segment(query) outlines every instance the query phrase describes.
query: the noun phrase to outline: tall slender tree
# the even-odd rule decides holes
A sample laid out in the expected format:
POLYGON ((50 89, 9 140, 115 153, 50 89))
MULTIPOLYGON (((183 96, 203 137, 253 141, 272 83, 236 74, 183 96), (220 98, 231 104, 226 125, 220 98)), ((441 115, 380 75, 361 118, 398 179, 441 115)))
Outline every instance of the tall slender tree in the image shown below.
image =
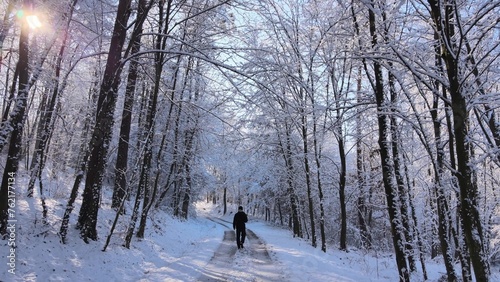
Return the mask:
POLYGON ((115 170, 115 179, 112 200, 112 207, 118 209, 127 190, 127 175, 129 155, 129 150, 130 134, 135 93, 138 80, 140 57, 136 54, 140 51, 141 45, 141 41, 143 29, 143 25, 154 1, 142 0, 138 2, 137 17, 131 37, 130 44, 124 57, 128 57, 129 53, 132 58, 130 61, 127 79, 127 84, 125 92, 124 105, 122 111, 118 147, 115 170))
POLYGON ((89 158, 82 204, 80 210, 78 221, 78 226, 82 239, 87 243, 88 239, 97 240, 98 236, 96 228, 101 194, 101 190, 105 172, 108 151, 112 133, 112 127, 114 123, 114 113, 121 72, 123 68, 122 57, 122 51, 125 41, 130 11, 131 0, 120 0, 118 4, 117 14, 114 26, 106 65, 97 103, 96 125, 93 131, 89 146, 90 154, 89 158))
MULTIPOLYGON (((388 112, 390 112, 389 103, 386 98, 385 95, 382 65, 378 58, 373 59, 374 92, 377 105, 378 137, 378 144, 380 148, 380 155, 385 193, 386 195, 393 242, 400 279, 401 282, 410 281, 409 270, 407 263, 404 249, 405 243, 404 236, 401 224, 400 209, 400 204, 398 201, 398 191, 394 184, 394 170, 391 153, 390 126, 388 112)), ((369 25, 372 49, 373 47, 376 51, 380 46, 377 24, 376 13, 379 9, 376 1, 371 1, 368 5, 369 25)))
POLYGON ((462 33, 462 27, 458 24, 461 20, 457 1, 451 0, 447 1, 428 0, 430 10, 435 30, 439 36, 439 40, 441 47, 441 55, 446 67, 446 76, 448 81, 451 100, 451 109, 453 116, 453 132, 456 139, 455 147, 457 158, 457 171, 455 175, 460 191, 460 213, 463 224, 465 239, 470 255, 476 281, 489 281, 490 272, 484 239, 484 233, 478 206, 478 190, 474 169, 471 165, 473 147, 469 137, 470 119, 467 98, 470 93, 467 93, 468 88, 462 86, 463 75, 465 71, 462 58, 464 51, 454 38, 462 33))
MULTIPOLYGON (((19 42, 19 59, 15 69, 18 74, 18 92, 15 98, 15 104, 8 121, 10 129, 10 133, 9 148, 3 173, 2 182, 0 189, 0 235, 6 235, 9 216, 9 208, 13 207, 9 203, 9 198, 12 202, 12 195, 16 195, 15 186, 11 185, 13 179, 18 171, 21 148, 21 143, 22 135, 25 123, 25 115, 27 111, 27 105, 29 92, 30 88, 29 83, 30 72, 29 57, 29 39, 30 29, 26 20, 22 20, 20 37, 19 42)), ((33 4, 31 0, 24 0, 22 6, 24 11, 28 12, 33 9, 33 4)))
POLYGON ((37 177, 41 180, 41 173, 45 165, 45 155, 49 141, 49 137, 52 134, 54 122, 53 120, 56 112, 56 105, 64 84, 61 81, 61 72, 63 60, 67 46, 70 30, 69 29, 75 6, 79 0, 72 0, 69 4, 68 11, 64 13, 62 19, 64 23, 62 30, 63 37, 61 45, 55 59, 55 72, 50 86, 50 96, 47 102, 41 105, 42 110, 36 134, 36 141, 32 161, 30 166, 31 174, 27 189, 29 197, 33 196, 34 185, 37 177))

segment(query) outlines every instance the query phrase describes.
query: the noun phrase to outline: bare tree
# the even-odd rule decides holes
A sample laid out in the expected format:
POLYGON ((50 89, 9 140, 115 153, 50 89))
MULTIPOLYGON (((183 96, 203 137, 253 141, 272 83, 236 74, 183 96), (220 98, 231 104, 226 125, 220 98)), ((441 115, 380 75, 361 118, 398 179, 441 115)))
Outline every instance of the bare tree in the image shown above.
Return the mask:
MULTIPOLYGON (((377 59, 373 59, 373 77, 374 83, 372 83, 374 93, 377 105, 377 116, 379 137, 378 144, 380 148, 380 155, 385 193, 387 198, 387 203, 395 253, 400 279, 400 281, 410 281, 409 273, 404 249, 405 243, 405 239, 401 225, 400 204, 398 201, 398 191, 394 184, 394 168, 392 160, 395 156, 391 156, 391 147, 390 134, 391 130, 388 112, 390 112, 389 105, 390 105, 385 96, 382 63, 377 59)), ((380 11, 379 7, 375 1, 371 1, 368 5, 369 25, 371 40, 371 45, 375 50, 380 48, 379 33, 377 25, 376 11, 380 11)))
POLYGON ((441 47, 441 57, 445 64, 448 87, 451 98, 451 109, 453 116, 453 131, 456 141, 455 145, 457 160, 457 173, 455 173, 460 191, 461 214, 467 247, 469 251, 475 277, 479 281, 488 281, 490 272, 484 239, 484 233, 478 207, 478 190, 477 183, 474 179, 475 172, 471 166, 473 146, 469 140, 470 119, 467 98, 469 94, 467 88, 462 86, 463 77, 466 67, 462 58, 466 52, 461 41, 457 41, 453 38, 467 34, 462 28, 457 1, 442 1, 428 0, 430 12, 441 47))
POLYGON ((36 141, 33 156, 34 154, 30 167, 30 178, 27 189, 28 197, 32 197, 36 179, 38 178, 41 184, 41 174, 45 165, 45 157, 50 136, 52 135, 57 102, 60 95, 63 91, 64 86, 64 82, 61 82, 61 71, 63 59, 67 47, 70 28, 69 30, 70 23, 72 19, 74 8, 78 0, 74 0, 69 3, 68 12, 64 13, 62 20, 65 23, 62 32, 64 35, 59 51, 56 57, 54 78, 52 80, 49 86, 50 92, 50 96, 46 103, 40 103, 41 115, 36 134, 36 141))
POLYGON ((136 20, 130 41, 130 45, 125 53, 125 57, 131 56, 125 93, 124 103, 120 127, 119 140, 116 163, 115 170, 115 180, 112 201, 112 207, 116 209, 121 205, 122 200, 126 193, 127 189, 127 172, 129 156, 129 150, 130 134, 135 93, 138 80, 140 59, 138 55, 141 47, 141 41, 143 29, 143 25, 152 6, 153 1, 141 0, 138 4, 136 20))
POLYGON ((118 88, 120 81, 120 76, 123 66, 121 59, 122 50, 125 42, 127 28, 127 24, 130 14, 130 8, 131 0, 119 0, 117 14, 110 45, 107 62, 97 104, 96 124, 90 142, 90 156, 88 162, 88 166, 82 204, 79 215, 78 222, 78 226, 81 236, 86 243, 88 239, 97 240, 98 237, 96 228, 102 184, 105 172, 106 162, 114 119, 113 115, 115 107, 118 88))
MULTIPOLYGON (((8 210, 10 209, 9 201, 16 192, 10 184, 18 171, 21 146, 21 141, 25 118, 25 114, 27 110, 27 103, 29 91, 29 78, 30 74, 29 61, 29 29, 27 21, 22 21, 21 31, 19 43, 19 60, 16 67, 19 76, 18 83, 18 92, 15 100, 15 104, 9 118, 9 123, 12 127, 10 131, 10 137, 8 153, 4 169, 1 187, 0 188, 0 235, 6 235, 7 229, 9 214, 8 210)), ((23 8, 27 11, 32 9, 32 5, 31 1, 23 1, 23 8)))

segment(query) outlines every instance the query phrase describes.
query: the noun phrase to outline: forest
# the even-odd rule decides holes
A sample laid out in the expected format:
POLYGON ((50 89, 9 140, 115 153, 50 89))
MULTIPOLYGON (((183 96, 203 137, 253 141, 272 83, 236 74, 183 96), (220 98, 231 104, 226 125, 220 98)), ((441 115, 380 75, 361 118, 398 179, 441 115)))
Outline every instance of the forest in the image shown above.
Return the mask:
POLYGON ((401 280, 410 282, 411 272, 425 272, 425 260, 441 257, 445 281, 489 281, 492 266, 500 262, 498 214, 500 170, 500 59, 500 0, 252 0, 116 0, 2 0, 0 10, 0 86, 1 94, 0 155, 2 179, 0 190, 0 233, 6 241, 16 195, 35 199, 42 209, 41 220, 51 215, 46 203, 52 198, 62 199, 66 208, 55 227, 63 245, 68 240, 94 241, 119 231, 124 248, 130 248, 136 238, 144 238, 151 211, 162 209, 183 220, 189 220, 193 203, 200 200, 223 204, 243 204, 251 210, 251 214, 284 227, 322 251, 332 247, 347 253, 350 248, 391 251, 401 280), (116 216, 109 234, 97 234, 98 215, 108 194, 116 216), (78 228, 80 238, 68 238, 68 228, 78 228), (27 186, 13 186, 23 178, 27 186), (75 209, 76 201, 81 201, 80 210, 75 209), (70 218, 78 218, 73 227, 70 218))

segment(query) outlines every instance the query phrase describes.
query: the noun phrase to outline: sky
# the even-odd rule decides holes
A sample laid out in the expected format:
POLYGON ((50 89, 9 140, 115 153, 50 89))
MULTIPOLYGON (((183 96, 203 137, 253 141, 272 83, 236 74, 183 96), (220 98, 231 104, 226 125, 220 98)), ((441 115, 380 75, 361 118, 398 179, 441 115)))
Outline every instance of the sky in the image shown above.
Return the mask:
MULTIPOLYGON (((152 211, 144 240, 134 237, 130 250, 122 246, 125 233, 126 221, 119 225, 106 251, 102 250, 114 216, 114 211, 107 208, 109 203, 105 202, 100 210, 98 226, 99 240, 86 244, 80 239, 74 226, 79 206, 74 211, 71 218, 67 244, 63 246, 57 233, 60 226, 60 215, 64 212, 65 197, 46 199, 50 214, 45 225, 41 219, 41 205, 35 197, 30 199, 17 195, 15 242, 17 246, 15 253, 15 275, 10 274, 8 241, 0 241, 0 252, 4 262, 0 264, 0 281, 194 281, 374 281, 399 281, 393 253, 389 252, 362 251, 351 248, 348 253, 340 251, 334 246, 329 246, 326 253, 312 247, 309 241, 294 237, 290 231, 249 215, 247 238, 244 250, 237 250, 231 223, 237 206, 230 206, 228 214, 222 216, 220 207, 203 201, 193 204, 191 218, 183 221, 172 217, 165 211, 152 211)), ((427 258, 426 265, 430 281, 437 281, 445 271, 440 259, 433 261, 427 258)), ((424 281, 420 273, 412 276, 412 281, 424 281)), ((500 276, 492 276, 492 281, 500 281, 500 276)))

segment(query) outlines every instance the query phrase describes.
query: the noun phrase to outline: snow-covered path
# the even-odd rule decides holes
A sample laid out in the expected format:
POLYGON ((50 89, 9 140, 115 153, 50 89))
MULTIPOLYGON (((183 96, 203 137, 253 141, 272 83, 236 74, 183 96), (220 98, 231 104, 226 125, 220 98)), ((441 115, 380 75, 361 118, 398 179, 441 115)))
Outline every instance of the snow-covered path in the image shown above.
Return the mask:
POLYGON ((267 250, 265 243, 251 230, 247 228, 247 237, 244 249, 237 250, 235 240, 235 232, 230 229, 228 222, 221 219, 210 218, 208 219, 229 229, 224 231, 224 237, 220 245, 215 252, 214 255, 202 271, 203 272, 198 281, 202 282, 217 281, 284 281, 285 277, 280 268, 271 258, 267 250))
MULTIPOLYGON (((68 245, 61 244, 57 232, 60 220, 64 205, 52 200, 47 201, 53 211, 47 224, 39 224, 36 219, 40 211, 32 211, 37 205, 29 204, 33 199, 18 198, 18 225, 16 237, 16 275, 8 274, 6 259, 9 249, 6 241, 0 241, 0 255, 5 259, 0 265, 0 282, 21 281, 68 281, 72 282, 89 281, 151 282, 234 281, 238 282, 269 281, 297 282, 312 281, 350 282, 354 281, 373 282, 399 281, 392 252, 366 252, 353 249, 344 253, 329 245, 326 253, 312 246, 308 239, 294 238, 290 231, 250 216, 247 226, 247 238, 244 251, 237 250, 231 222, 234 213, 229 212, 224 216, 218 207, 204 203, 197 203, 196 216, 186 221, 175 219, 162 212, 152 213, 146 238, 141 240, 134 238, 131 248, 127 249, 122 246, 125 226, 116 231, 106 252, 102 252, 105 236, 116 213, 110 208, 102 208, 98 227, 101 238, 86 245, 79 237, 77 229, 69 228, 68 245)), ((428 260, 426 264, 430 282, 438 281, 444 272, 444 267, 441 262, 428 260)), ((413 276, 412 281, 423 282, 422 277, 413 276)), ((71 222, 73 227, 76 223, 76 215, 71 222)), ((492 281, 500 281, 497 274, 492 281)))

